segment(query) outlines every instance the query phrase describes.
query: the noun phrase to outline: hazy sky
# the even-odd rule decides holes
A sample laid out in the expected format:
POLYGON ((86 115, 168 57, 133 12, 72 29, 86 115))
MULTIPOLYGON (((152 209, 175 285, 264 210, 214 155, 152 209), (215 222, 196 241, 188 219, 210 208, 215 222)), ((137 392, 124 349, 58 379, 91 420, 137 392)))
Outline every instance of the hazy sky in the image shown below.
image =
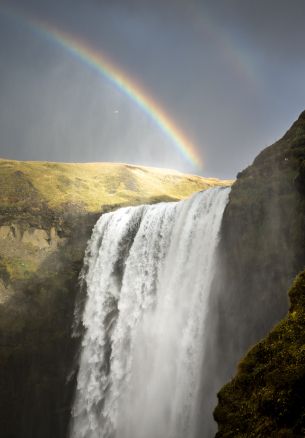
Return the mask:
POLYGON ((305 108, 305 0, 108 0, 0 0, 0 157, 35 160, 76 161, 115 161, 160 166, 217 177, 234 177, 237 172, 252 162, 259 151, 279 138, 305 108), (106 55, 156 102, 197 149, 204 163, 203 169, 197 169, 183 157, 173 142, 137 104, 107 79, 35 27, 39 21, 83 40, 94 49, 106 55))

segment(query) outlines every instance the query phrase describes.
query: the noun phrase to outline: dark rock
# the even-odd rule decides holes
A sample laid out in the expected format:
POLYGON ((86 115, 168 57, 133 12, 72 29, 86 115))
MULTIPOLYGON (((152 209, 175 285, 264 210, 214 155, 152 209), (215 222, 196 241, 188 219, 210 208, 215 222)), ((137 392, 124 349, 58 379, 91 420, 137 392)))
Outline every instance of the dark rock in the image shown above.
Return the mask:
POLYGON ((268 437, 305 437, 305 294, 305 270, 295 280, 289 294, 291 302, 288 316, 273 329, 267 338, 256 345, 239 364, 237 376, 222 389, 218 395, 219 402, 214 414, 219 427, 217 438, 227 437, 238 438, 247 437, 251 438, 268 437))
MULTIPOLYGON (((221 269, 215 282, 210 315, 219 315, 211 321, 216 333, 216 337, 210 341, 218 353, 213 355, 209 369, 216 374, 218 387, 214 385, 210 390, 216 392, 234 373, 237 362, 253 344, 268 334, 272 328, 288 311, 288 301, 287 290, 292 280, 305 266, 305 196, 304 189, 305 111, 288 131, 283 138, 260 153, 252 165, 241 176, 232 187, 229 203, 225 211, 222 228, 222 236, 219 252, 219 257, 221 269)), ((244 382, 244 393, 240 390, 231 403, 229 396, 223 400, 225 389, 221 391, 219 400, 221 410, 217 408, 216 419, 226 432, 218 436, 234 437, 243 436, 263 437, 293 436, 287 431, 270 428, 271 433, 249 435, 248 432, 242 435, 243 422, 250 424, 250 412, 245 409, 245 417, 240 417, 240 432, 232 432, 224 425, 229 417, 223 420, 221 412, 227 409, 228 415, 235 416, 237 396, 240 410, 246 405, 249 394, 245 387, 251 382, 244 382)), ((264 418, 262 414, 261 423, 263 428, 264 418)), ((260 371, 259 364, 256 373, 260 371)))

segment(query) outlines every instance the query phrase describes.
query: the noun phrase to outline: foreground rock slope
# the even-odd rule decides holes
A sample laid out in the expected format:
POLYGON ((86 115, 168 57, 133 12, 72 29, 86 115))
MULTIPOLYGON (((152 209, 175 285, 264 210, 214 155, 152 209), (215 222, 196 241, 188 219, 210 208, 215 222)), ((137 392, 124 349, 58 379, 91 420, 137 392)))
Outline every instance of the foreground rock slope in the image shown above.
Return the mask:
POLYGON ((173 171, 117 164, 65 164, 41 162, 23 162, 0 160, 0 390, 0 434, 2 438, 66 438, 75 378, 73 371, 73 360, 76 350, 76 341, 71 338, 71 331, 75 298, 78 290, 78 277, 82 264, 85 247, 93 226, 100 214, 122 206, 178 200, 186 197, 197 191, 220 185, 225 185, 229 182, 186 175, 173 171))
POLYGON ((216 437, 239 438, 245 437, 254 438, 282 438, 294 437, 298 438, 305 437, 305 299, 305 270, 295 280, 289 292, 290 302, 291 302, 288 316, 275 327, 267 337, 253 348, 239 364, 237 376, 219 392, 219 403, 215 411, 215 417, 220 427, 216 437))

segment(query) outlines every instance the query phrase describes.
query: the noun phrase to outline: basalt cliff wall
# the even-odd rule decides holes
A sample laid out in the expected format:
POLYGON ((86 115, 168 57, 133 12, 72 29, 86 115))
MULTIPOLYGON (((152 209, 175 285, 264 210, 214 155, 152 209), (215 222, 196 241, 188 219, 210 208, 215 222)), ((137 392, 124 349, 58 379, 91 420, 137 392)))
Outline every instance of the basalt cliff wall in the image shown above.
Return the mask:
POLYGON ((217 345, 216 350, 220 352, 211 362, 209 369, 216 373, 218 380, 210 390, 215 392, 235 374, 237 364, 251 346, 267 335, 276 323, 285 318, 266 339, 257 345, 240 364, 235 378, 219 392, 219 403, 214 415, 220 428, 217 437, 255 437, 304 436, 304 398, 296 387, 303 388, 305 383, 303 361, 299 348, 305 348, 302 332, 304 307, 304 273, 299 277, 290 292, 290 314, 286 317, 289 306, 288 289, 293 279, 305 267, 305 111, 280 140, 265 150, 254 160, 252 165, 238 175, 230 195, 230 200, 224 214, 219 258, 221 269, 215 282, 215 292, 212 304, 214 319, 214 336, 211 340, 211 345, 217 345))

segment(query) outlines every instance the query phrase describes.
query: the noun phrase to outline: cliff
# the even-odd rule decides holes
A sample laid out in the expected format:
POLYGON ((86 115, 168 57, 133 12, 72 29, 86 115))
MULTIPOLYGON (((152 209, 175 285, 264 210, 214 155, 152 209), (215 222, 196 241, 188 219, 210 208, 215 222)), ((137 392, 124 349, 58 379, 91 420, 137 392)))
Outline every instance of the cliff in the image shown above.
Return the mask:
POLYGON ((77 341, 71 338, 71 331, 75 299, 78 289, 78 277, 82 264, 84 250, 94 224, 101 213, 126 205, 178 200, 188 196, 194 192, 216 185, 222 185, 228 182, 182 174, 173 171, 117 164, 65 164, 0 160, 0 392, 0 429, 2 438, 57 438, 66 437, 75 380, 73 361, 77 348, 77 341))
MULTIPOLYGON (((287 290, 296 274, 304 269, 305 260, 305 113, 304 111, 283 138, 262 152, 247 169, 239 174, 231 192, 229 203, 224 214, 219 258, 221 269, 215 282, 215 294, 211 305, 216 316, 213 327, 216 335, 211 343, 218 352, 211 362, 210 368, 217 376, 217 381, 211 390, 215 393, 226 382, 232 378, 239 360, 251 346, 268 334, 274 325, 286 315, 289 307, 287 290)), ((291 324, 295 314, 293 309, 291 315, 262 343, 257 346, 240 365, 236 378, 220 392, 215 417, 220 426, 219 437, 300 436, 291 434, 294 427, 298 427, 294 421, 301 421, 302 402, 293 385, 301 385, 301 370, 290 355, 303 341, 297 337, 301 329, 300 320, 297 316, 290 333, 291 324), (285 435, 279 435, 281 427, 289 429, 285 435), (287 360, 286 366, 284 362, 285 355, 287 360), (295 380, 292 375, 296 371, 295 380), (294 403, 299 404, 297 410, 294 403)), ((291 291, 291 296, 298 290, 292 304, 292 309, 303 307, 302 275, 291 291)))
POLYGON ((215 417, 219 426, 219 431, 215 437, 238 438, 256 438, 305 437, 305 290, 305 270, 295 280, 289 292, 291 302, 288 316, 276 326, 266 338, 251 349, 244 359, 239 363, 237 376, 219 392, 219 403, 215 411, 215 417))

